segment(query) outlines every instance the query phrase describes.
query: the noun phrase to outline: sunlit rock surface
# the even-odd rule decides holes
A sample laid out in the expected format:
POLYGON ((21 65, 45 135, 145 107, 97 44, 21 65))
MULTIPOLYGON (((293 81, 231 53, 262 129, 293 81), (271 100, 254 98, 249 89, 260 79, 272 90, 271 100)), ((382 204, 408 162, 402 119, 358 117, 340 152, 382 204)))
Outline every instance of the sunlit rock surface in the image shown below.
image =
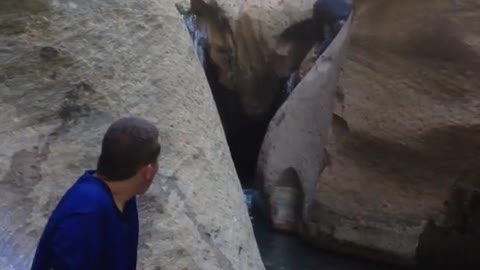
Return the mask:
POLYGON ((238 179, 231 160, 213 99, 200 65, 194 55, 191 41, 173 1, 159 0, 60 1, 36 0, 1 0, 0 5, 0 164, 0 189, 2 193, 0 206, 0 269, 24 270, 29 268, 36 244, 50 212, 64 192, 84 170, 95 166, 101 138, 107 127, 117 117, 131 114, 144 117, 154 122, 160 130, 163 144, 159 174, 151 190, 139 199, 141 231, 138 269, 264 269, 257 248, 238 179))

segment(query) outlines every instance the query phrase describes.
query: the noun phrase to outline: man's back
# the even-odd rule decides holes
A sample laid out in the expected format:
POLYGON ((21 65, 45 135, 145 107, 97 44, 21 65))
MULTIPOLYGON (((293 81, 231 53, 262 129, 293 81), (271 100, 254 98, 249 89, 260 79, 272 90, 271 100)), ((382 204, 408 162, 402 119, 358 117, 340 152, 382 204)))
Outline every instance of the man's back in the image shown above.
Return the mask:
POLYGON ((65 194, 50 217, 39 243, 32 266, 31 270, 74 270, 78 269, 101 270, 134 270, 136 266, 138 239, 138 216, 135 197, 126 203, 123 212, 119 211, 114 202, 113 197, 107 185, 93 175, 95 171, 86 171, 65 194))

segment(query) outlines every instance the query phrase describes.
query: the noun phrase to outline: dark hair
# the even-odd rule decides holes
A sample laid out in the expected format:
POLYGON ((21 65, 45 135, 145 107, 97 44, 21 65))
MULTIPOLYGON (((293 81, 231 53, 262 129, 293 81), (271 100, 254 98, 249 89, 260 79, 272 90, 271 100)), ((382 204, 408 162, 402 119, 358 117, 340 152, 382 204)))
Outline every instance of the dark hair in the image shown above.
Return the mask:
POLYGON ((135 117, 125 117, 114 122, 108 129, 103 138, 101 153, 98 160, 97 169, 98 174, 105 177, 110 181, 119 181, 127 179, 135 175, 141 167, 148 164, 157 162, 161 147, 158 141, 158 129, 151 123, 144 119, 135 117))

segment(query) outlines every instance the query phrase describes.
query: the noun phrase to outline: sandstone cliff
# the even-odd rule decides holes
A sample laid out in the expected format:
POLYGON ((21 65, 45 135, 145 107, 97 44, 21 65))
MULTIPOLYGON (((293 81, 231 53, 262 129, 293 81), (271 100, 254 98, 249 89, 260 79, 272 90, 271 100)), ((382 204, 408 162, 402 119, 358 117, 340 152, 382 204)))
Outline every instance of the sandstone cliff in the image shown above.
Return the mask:
POLYGON ((199 15, 201 21, 206 24, 209 30, 209 37, 208 52, 219 73, 219 80, 227 89, 238 93, 241 101, 241 107, 245 114, 253 118, 262 116, 269 113, 275 106, 280 94, 282 78, 286 78, 303 59, 314 42, 312 27, 307 21, 312 17, 314 0, 291 1, 287 2, 272 0, 265 1, 251 0, 246 1, 202 0, 190 0, 193 12, 199 15), (293 31, 289 28, 297 26, 293 31))
POLYGON ((203 32, 200 44, 205 44, 205 53, 200 53, 202 61, 207 58, 206 72, 209 76, 213 92, 237 169, 244 184, 249 185, 253 178, 259 149, 269 123, 275 113, 288 96, 298 81, 294 74, 300 69, 300 78, 310 69, 314 61, 304 61, 314 45, 321 41, 319 33, 323 30, 315 27, 312 18, 315 0, 295 1, 260 1, 256 0, 240 1, 206 0, 191 0, 191 9, 196 18, 197 28, 203 32))
MULTIPOLYGON (((478 1, 385 1, 370 0, 357 2, 350 44, 347 49, 347 58, 336 95, 330 95, 331 101, 336 103, 331 126, 316 134, 321 138, 328 133, 324 163, 316 162, 318 171, 323 170, 315 179, 315 186, 301 175, 312 168, 292 167, 298 171, 288 170, 291 165, 283 162, 289 153, 272 159, 271 166, 276 168, 273 178, 266 178, 265 186, 269 197, 280 198, 273 206, 288 210, 288 227, 300 232, 306 239, 323 247, 400 264, 435 263, 439 266, 479 263, 474 251, 479 238, 477 229, 480 210, 478 206, 479 171, 476 159, 479 155, 480 135, 480 78, 475 74, 480 68, 480 6, 478 1), (300 215, 301 225, 297 227, 292 212, 295 194, 300 194, 304 215, 300 215), (301 185, 286 185, 289 189, 281 189, 285 179, 300 179, 301 185), (276 186, 278 193, 271 193, 276 186)), ((267 138, 263 147, 271 152, 276 147, 290 147, 290 144, 275 145, 275 138, 267 138)), ((308 164, 311 160, 303 159, 308 153, 297 156, 296 162, 308 164)), ((289 132, 297 134, 296 127, 304 124, 299 120, 297 126, 292 124, 289 132)), ((322 155, 319 147, 313 147, 311 155, 322 155)), ((286 109, 293 100, 289 98, 284 105, 286 109)), ((304 136, 298 136, 297 140, 304 140, 304 136)), ((261 172, 272 175, 267 169, 261 172)))
POLYGON ((111 121, 120 116, 133 114, 153 121, 160 128, 163 147, 159 174, 150 192, 140 199, 141 229, 139 259, 139 269, 264 269, 257 248, 239 184, 210 91, 200 65, 194 56, 192 46, 182 20, 172 1, 163 0, 105 1, 1 0, 0 7, 0 180, 1 199, 0 207, 0 269, 28 270, 35 246, 48 215, 62 194, 85 169, 94 167, 102 134, 111 121))

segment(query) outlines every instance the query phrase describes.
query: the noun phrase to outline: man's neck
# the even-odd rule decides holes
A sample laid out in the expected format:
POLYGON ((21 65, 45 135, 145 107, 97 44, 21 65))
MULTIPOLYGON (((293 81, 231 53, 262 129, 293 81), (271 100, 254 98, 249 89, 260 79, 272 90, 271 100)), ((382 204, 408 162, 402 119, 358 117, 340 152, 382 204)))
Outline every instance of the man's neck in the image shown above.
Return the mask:
POLYGON ((112 194, 114 202, 117 208, 122 212, 123 212, 126 202, 128 201, 136 195, 134 195, 130 194, 129 189, 126 182, 116 182, 108 181, 108 179, 102 176, 95 174, 95 176, 106 184, 110 190, 112 194))

